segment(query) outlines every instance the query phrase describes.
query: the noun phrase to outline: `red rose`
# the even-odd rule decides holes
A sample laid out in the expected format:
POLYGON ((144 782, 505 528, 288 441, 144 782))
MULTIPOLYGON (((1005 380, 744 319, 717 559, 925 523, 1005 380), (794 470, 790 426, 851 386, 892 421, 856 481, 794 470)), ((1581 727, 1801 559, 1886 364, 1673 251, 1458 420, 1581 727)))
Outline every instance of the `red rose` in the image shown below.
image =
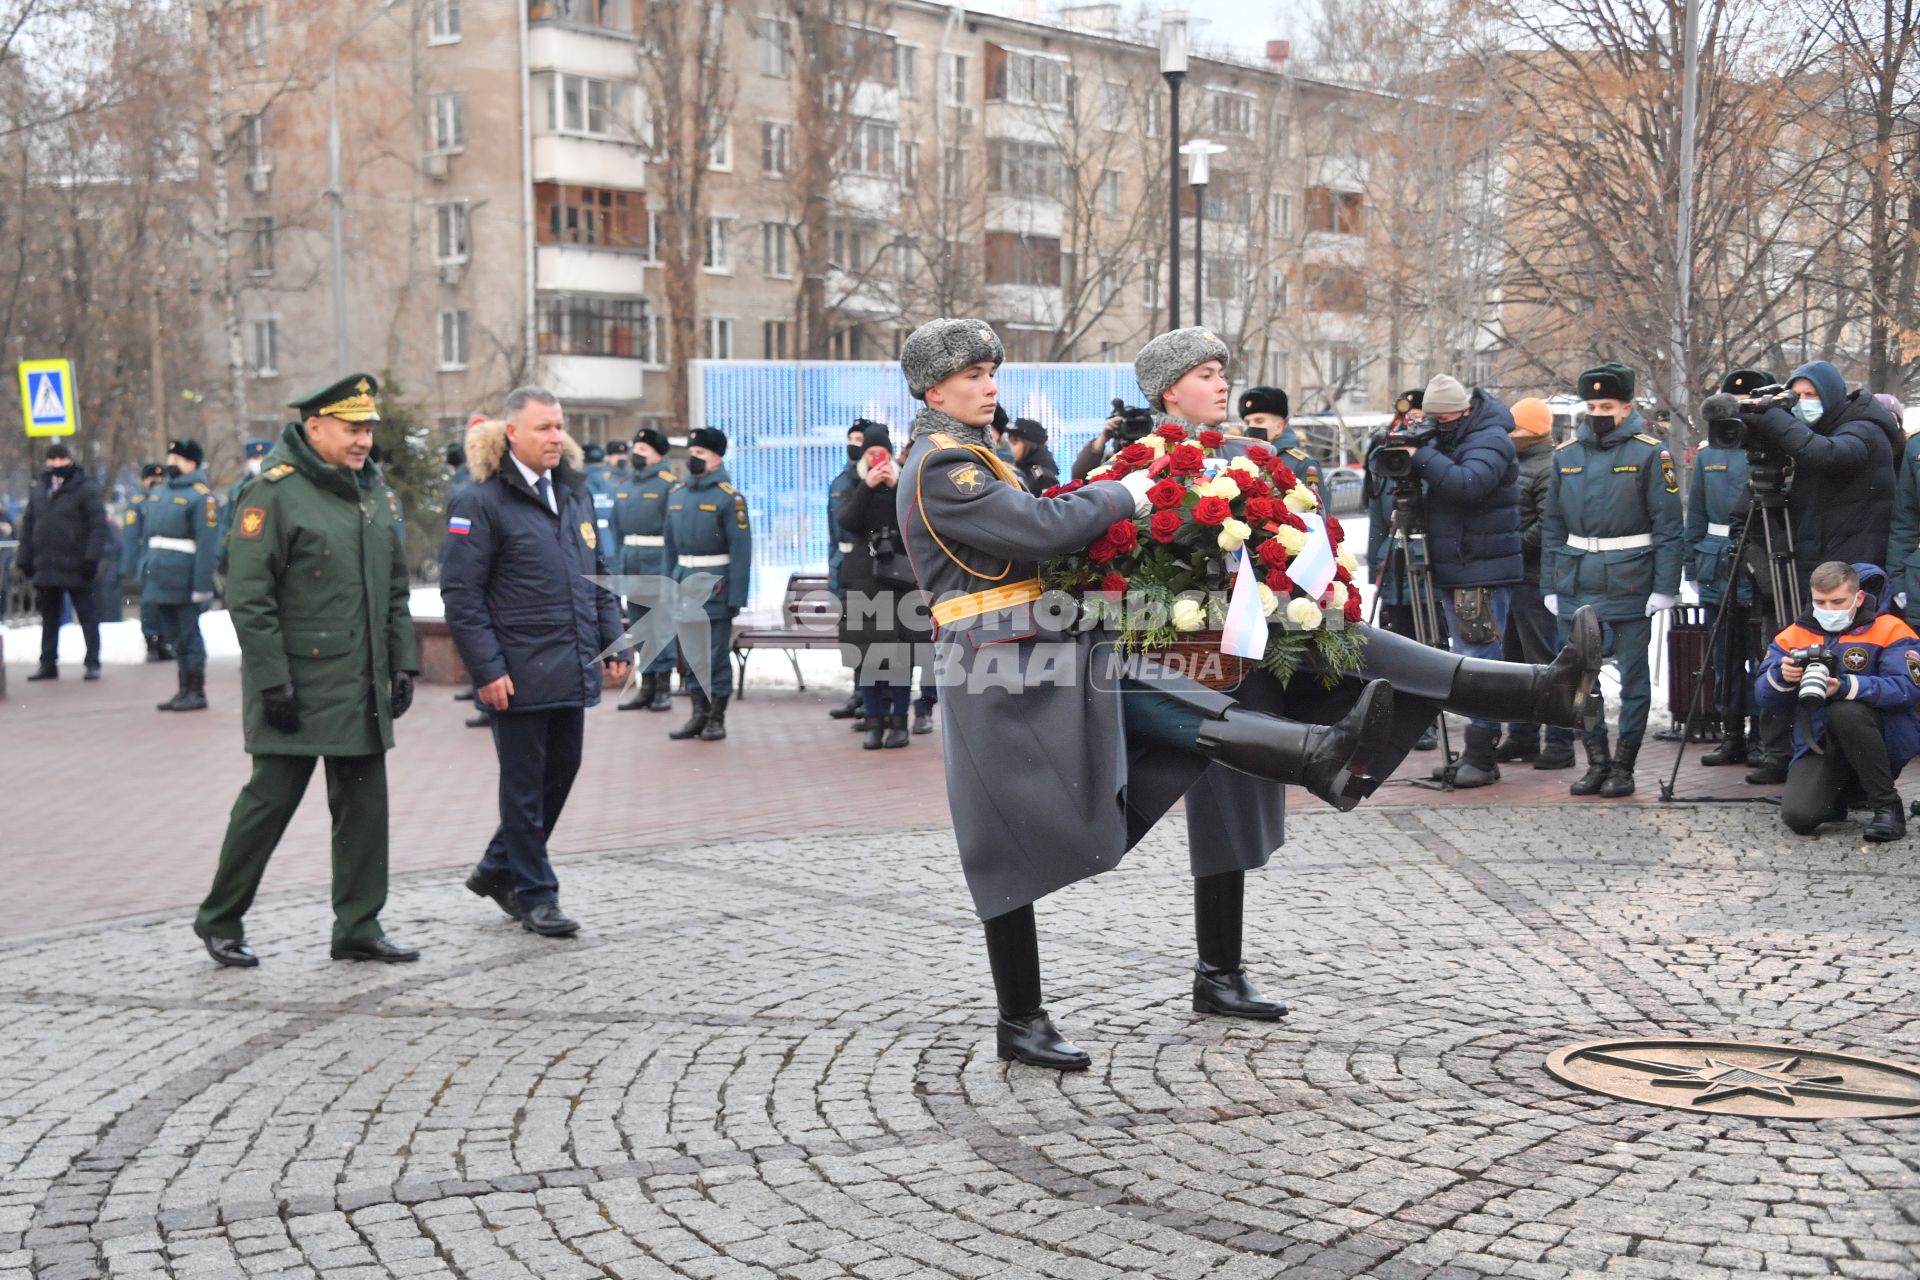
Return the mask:
POLYGON ((1157 541, 1163 543, 1171 542, 1183 526, 1184 522, 1179 512, 1171 510, 1161 510, 1154 513, 1150 522, 1150 534, 1157 541))
POLYGON ((1284 569, 1288 561, 1288 554, 1277 537, 1268 539, 1260 543, 1256 551, 1257 558, 1264 564, 1273 569, 1284 569))
POLYGON ((1293 585, 1287 574, 1281 570, 1276 568, 1268 571, 1265 575, 1265 583, 1270 590, 1284 599, 1293 589, 1293 585))
POLYGON ((1170 468, 1176 474, 1197 474, 1204 470, 1205 454, 1198 446, 1187 444, 1175 446, 1170 455, 1170 468))
POLYGON ((1148 501, 1156 508, 1168 508, 1180 505, 1184 500, 1186 492, 1185 488, 1171 479, 1163 479, 1152 486, 1147 493, 1148 501))
POLYGON ((1105 480, 1112 480, 1116 481, 1130 474, 1136 469, 1132 466, 1117 457, 1110 462, 1108 472, 1098 478, 1105 480))
POLYGON ((1240 472, 1235 473, 1242 495, 1251 498, 1271 498, 1273 490, 1265 480, 1240 472))
POLYGON ((1257 465, 1264 465, 1272 459, 1273 455, 1271 450, 1262 445, 1252 444, 1245 447, 1244 455, 1257 465))
POLYGON ((1136 441, 1127 445, 1116 454, 1117 459, 1124 462, 1130 467, 1137 468, 1152 461, 1154 452, 1151 447, 1140 441, 1136 441))
POLYGON ((1349 593, 1348 599, 1343 612, 1345 621, 1351 624, 1356 624, 1362 621, 1363 613, 1358 592, 1354 591, 1349 593))
POLYGON ((1112 561, 1117 554, 1117 549, 1109 538, 1103 535, 1088 548, 1088 558, 1093 565, 1103 565, 1112 561))
POLYGON ((1062 486, 1057 484, 1044 489, 1041 495, 1044 498, 1054 498, 1059 496, 1065 491, 1062 486))
POLYGON ((1217 449, 1223 442, 1225 438, 1222 432, 1212 430, 1203 430, 1198 433, 1199 444, 1208 449, 1217 449))
POLYGON ((1196 522, 1211 526, 1218 526, 1231 516, 1232 512, 1229 501, 1219 497, 1207 497, 1199 500, 1194 510, 1193 515, 1196 522))
POLYGON ((1276 485, 1283 490, 1292 488, 1297 482, 1297 476, 1287 465, 1276 458, 1269 463, 1267 467, 1268 474, 1272 477, 1276 485))
POLYGON ((1278 513, 1278 522, 1283 525, 1304 532, 1308 528, 1299 515, 1289 510, 1278 513))
POLYGON ((1170 443, 1177 443, 1187 439, 1187 432, 1180 426, 1171 422, 1163 424, 1154 433, 1170 443))
POLYGON ((1139 529, 1132 521, 1120 521, 1111 525, 1104 536, 1112 543, 1118 552, 1126 552, 1134 550, 1138 546, 1139 529))
POLYGON ((1338 566, 1336 570, 1335 580, 1342 583, 1351 584, 1352 580, 1350 572, 1343 566, 1338 566))
POLYGON ((1129 581, 1127 577, 1118 573, 1110 572, 1101 580, 1098 591, 1108 594, 1122 595, 1126 592, 1129 581))
POLYGON ((1247 498, 1246 509, 1248 522, 1257 527, 1273 519, 1275 511, 1273 500, 1264 496, 1255 496, 1247 498))
POLYGON ((1072 493, 1077 491, 1085 486, 1086 481, 1082 479, 1074 479, 1061 486, 1061 491, 1063 494, 1072 493))
POLYGON ((1329 534, 1331 545, 1337 549, 1344 540, 1344 530, 1339 520, 1333 516, 1327 515, 1324 522, 1329 534))

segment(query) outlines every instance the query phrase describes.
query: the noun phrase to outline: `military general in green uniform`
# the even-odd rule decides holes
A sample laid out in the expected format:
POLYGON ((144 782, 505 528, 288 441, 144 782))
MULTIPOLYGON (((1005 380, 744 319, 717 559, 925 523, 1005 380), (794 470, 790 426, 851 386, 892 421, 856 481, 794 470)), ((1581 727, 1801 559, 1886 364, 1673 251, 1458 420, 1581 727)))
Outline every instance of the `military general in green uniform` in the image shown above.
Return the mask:
POLYGON ((294 403, 304 422, 288 424, 232 519, 227 600, 241 649, 245 748, 254 758, 252 777, 234 803, 214 882, 196 917, 195 932, 222 966, 253 967, 258 958, 244 942, 243 919, 270 858, 306 790, 317 758, 324 759, 329 809, 332 815, 333 958, 392 962, 416 960, 419 952, 385 939, 379 921, 388 882, 388 801, 384 753, 393 746, 392 724, 410 705, 420 657, 409 613, 409 588, 394 506, 377 468, 367 460, 378 414, 373 377, 358 373, 294 403))

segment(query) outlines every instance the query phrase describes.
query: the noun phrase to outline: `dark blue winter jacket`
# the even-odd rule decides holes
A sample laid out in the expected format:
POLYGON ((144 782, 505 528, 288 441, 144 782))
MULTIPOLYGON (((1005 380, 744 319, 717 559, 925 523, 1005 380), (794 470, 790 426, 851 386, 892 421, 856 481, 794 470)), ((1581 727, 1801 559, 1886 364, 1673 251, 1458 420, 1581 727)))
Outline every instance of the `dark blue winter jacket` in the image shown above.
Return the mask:
POLYGON ((1433 442, 1415 451, 1415 468, 1424 485, 1428 545, 1435 585, 1442 588, 1491 587, 1521 584, 1525 575, 1520 526, 1517 452, 1510 437, 1514 424, 1509 408, 1480 389, 1473 390, 1466 418, 1440 429, 1433 442))

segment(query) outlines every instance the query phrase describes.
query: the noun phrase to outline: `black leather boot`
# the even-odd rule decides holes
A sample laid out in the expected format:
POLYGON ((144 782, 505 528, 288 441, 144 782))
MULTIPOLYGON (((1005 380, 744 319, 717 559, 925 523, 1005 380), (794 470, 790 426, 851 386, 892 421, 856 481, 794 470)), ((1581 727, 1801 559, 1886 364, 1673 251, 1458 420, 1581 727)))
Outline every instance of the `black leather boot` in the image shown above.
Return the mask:
POLYGON ((1238 771, 1273 782, 1300 785, 1343 812, 1353 809, 1364 796, 1374 753, 1385 741, 1392 715, 1393 690, 1384 679, 1369 681, 1344 719, 1331 726, 1306 724, 1235 707, 1217 719, 1203 719, 1195 742, 1208 756, 1238 771))
POLYGON ((878 750, 883 747, 888 718, 882 717, 870 717, 861 721, 868 726, 862 745, 864 750, 878 750))
POLYGON ((1700 765, 1712 767, 1748 763, 1748 752, 1745 734, 1744 719, 1737 719, 1729 723, 1721 742, 1716 748, 1703 754, 1700 758, 1700 765))
POLYGON ((185 673, 183 679, 184 687, 181 693, 177 695, 172 709, 176 711, 190 711, 207 709, 209 704, 205 694, 205 671, 185 673))
POLYGON ((698 735, 701 741, 723 741, 727 735, 725 717, 730 695, 715 695, 711 700, 711 708, 706 720, 698 735))
POLYGON ((1543 745, 1532 763, 1535 770, 1550 771, 1571 768, 1575 760, 1571 733, 1554 726, 1545 732, 1543 745))
POLYGON ((857 687, 844 703, 831 709, 828 713, 830 717, 837 720, 863 718, 862 696, 857 687))
POLYGON ((1436 750, 1439 746, 1438 721, 1428 726, 1414 744, 1414 750, 1424 752, 1436 750))
POLYGON ((1896 804, 1889 807, 1876 808, 1863 833, 1864 841, 1878 843, 1903 839, 1906 834, 1905 816, 1900 806, 1896 804))
POLYGON ((1611 760, 1608 744, 1608 734, 1603 724, 1588 734, 1585 745, 1588 768, 1585 774, 1570 785, 1569 794, 1577 796, 1598 794, 1610 774, 1611 760))
POLYGON ((145 637, 146 657, 146 662, 157 662, 165 660, 161 653, 161 640, 159 636, 150 635, 145 637))
POLYGON ((30 682, 49 680, 57 680, 59 676, 57 664, 41 663, 34 672, 25 678, 30 682))
POLYGON ((708 722, 711 709, 711 704, 706 694, 699 690, 692 690, 690 694, 692 709, 690 717, 682 726, 669 731, 668 737, 673 740, 685 740, 698 737, 704 730, 708 722))
POLYGON ((186 696, 188 675, 183 671, 176 671, 177 684, 176 693, 166 701, 156 704, 156 710, 166 712, 177 710, 182 699, 186 696))
POLYGON ((1198 956, 1194 969, 1192 1008, 1196 1013, 1274 1021, 1288 1013, 1285 1004, 1264 997, 1248 978, 1243 967, 1242 950, 1245 872, 1234 871, 1194 878, 1195 930, 1198 956))
POLYGON ((653 701, 657 676, 650 673, 643 673, 640 677, 635 693, 629 698, 618 705, 617 709, 621 711, 641 710, 648 709, 653 701))
POLYGON ((1587 697, 1597 682, 1602 661, 1602 629, 1597 615, 1590 606, 1583 606, 1569 623, 1569 642, 1550 663, 1539 665, 1458 656, 1378 628, 1366 628, 1363 676, 1388 679, 1399 692, 1440 701, 1444 710, 1482 720, 1522 721, 1573 728, 1585 727, 1587 697))
POLYGON ((1485 729, 1469 723, 1465 731, 1465 746, 1460 759, 1453 767, 1452 784, 1457 789, 1471 789, 1491 785, 1500 779, 1500 770, 1495 760, 1498 735, 1498 729, 1485 729))
POLYGON ((882 747, 889 749, 904 748, 911 744, 905 716, 889 716, 884 718, 883 727, 882 747))
POLYGON ((1059 1034, 1041 1003, 1041 987, 1036 925, 1032 906, 1028 905, 983 922, 999 1015, 995 1034, 998 1058, 1061 1071, 1084 1071, 1090 1064, 1090 1056, 1059 1034))
POLYGON ((654 677, 655 681, 653 696, 646 710, 653 712, 670 712, 672 707, 671 671, 659 673, 654 677))
POLYGON ((1598 793, 1605 798, 1622 798, 1633 794, 1635 790, 1634 767, 1641 745, 1641 739, 1622 739, 1618 744, 1606 778, 1598 793))
POLYGON ((1508 725, 1505 737, 1499 744, 1495 752, 1495 760, 1500 763, 1519 762, 1529 762, 1537 758, 1540 748, 1540 728, 1536 723, 1508 725))

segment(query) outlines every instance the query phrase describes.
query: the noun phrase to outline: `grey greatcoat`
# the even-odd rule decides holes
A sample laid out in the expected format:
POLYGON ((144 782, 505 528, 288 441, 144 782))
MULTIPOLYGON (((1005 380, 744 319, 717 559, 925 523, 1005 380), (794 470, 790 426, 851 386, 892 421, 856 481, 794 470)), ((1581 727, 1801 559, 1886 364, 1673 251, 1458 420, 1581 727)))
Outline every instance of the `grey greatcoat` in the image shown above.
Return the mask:
POLYGON ((983 919, 998 916, 1114 866, 1205 768, 1205 758, 1126 740, 1118 685, 1104 671, 1108 646, 1100 634, 1079 628, 1071 605, 1056 615, 1051 597, 1037 606, 1039 561, 1087 546, 1114 522, 1133 517, 1134 496, 1119 483, 1101 482, 1050 500, 1030 496, 1009 466, 995 458, 982 432, 929 408, 917 417, 897 496, 901 527, 918 582, 934 601, 936 662, 943 688, 945 774, 956 837, 975 909, 983 919))

